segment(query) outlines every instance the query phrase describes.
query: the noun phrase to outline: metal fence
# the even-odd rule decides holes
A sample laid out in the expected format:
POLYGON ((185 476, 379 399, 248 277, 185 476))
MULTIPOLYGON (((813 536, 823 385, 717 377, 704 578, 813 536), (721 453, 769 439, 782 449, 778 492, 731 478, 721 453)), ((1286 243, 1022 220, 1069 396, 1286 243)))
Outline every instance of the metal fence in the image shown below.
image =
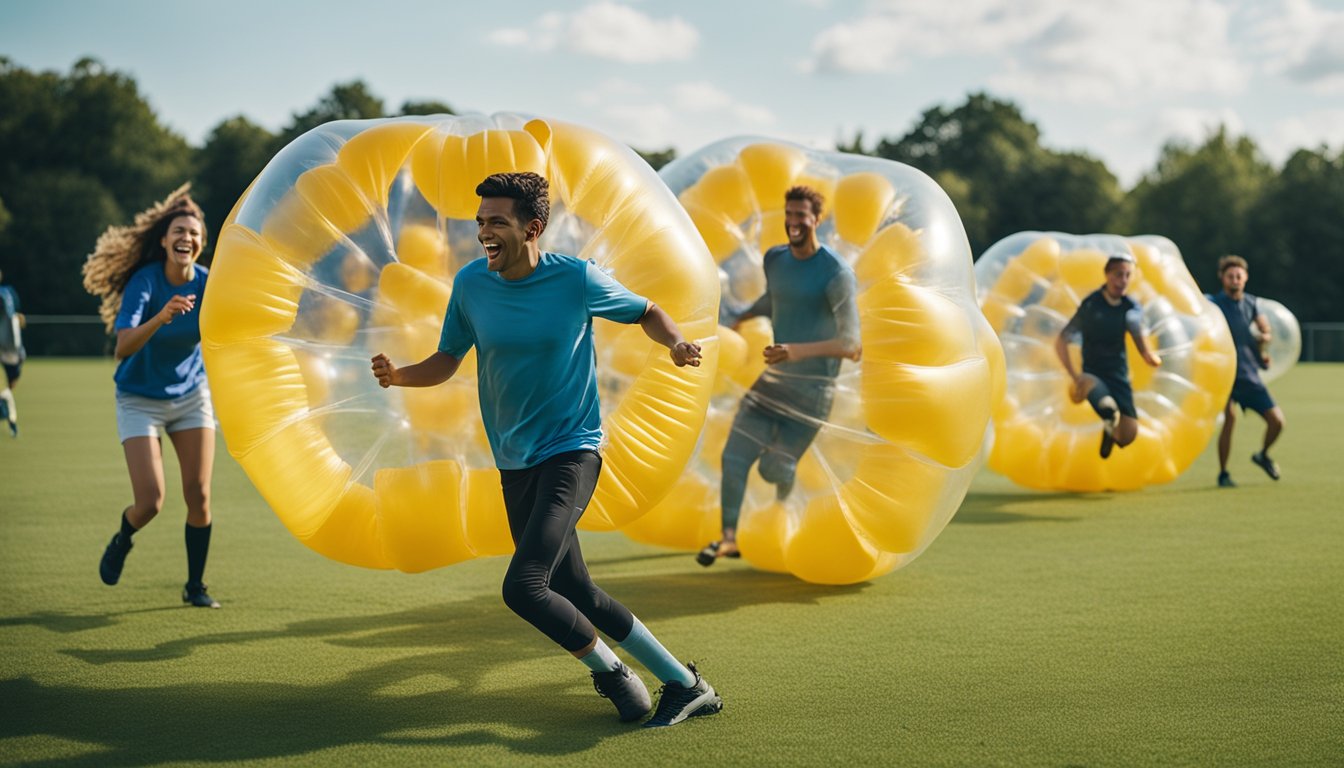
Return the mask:
MULTIPOLYGON (((101 319, 95 315, 28 315, 24 338, 25 346, 30 356, 99 356, 110 355, 114 345, 111 336, 105 333, 101 319)), ((1313 322, 1302 324, 1302 361, 1327 362, 1344 362, 1344 322, 1313 322)))

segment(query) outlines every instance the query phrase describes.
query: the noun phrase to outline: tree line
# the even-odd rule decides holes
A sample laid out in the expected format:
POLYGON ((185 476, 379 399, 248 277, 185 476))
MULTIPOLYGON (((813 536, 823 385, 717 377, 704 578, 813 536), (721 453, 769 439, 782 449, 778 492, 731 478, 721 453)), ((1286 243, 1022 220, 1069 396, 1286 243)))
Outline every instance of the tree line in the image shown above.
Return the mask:
MULTIPOLYGON (((1344 148, 1300 148, 1279 168, 1268 161, 1252 139, 1219 128, 1199 144, 1171 142, 1162 147, 1155 165, 1128 191, 1102 161, 1083 153, 1058 151, 1041 145, 1039 128, 1013 103, 977 92, 958 105, 931 107, 904 134, 882 137, 867 147, 861 134, 836 147, 911 164, 933 177, 955 202, 977 256, 1001 237, 1023 230, 1165 235, 1176 243, 1203 289, 1216 290, 1215 262, 1224 253, 1240 253, 1252 264, 1252 292, 1278 298, 1303 321, 1344 319, 1344 148)), ((275 133, 240 115, 219 122, 198 148, 162 124, 133 79, 90 58, 76 62, 68 72, 32 71, 0 56, 0 230, 0 266, 6 283, 18 287, 26 311, 35 314, 93 314, 98 303, 80 287, 80 267, 107 225, 123 222, 189 178, 214 238, 235 201, 271 157, 295 137, 330 120, 455 112, 447 103, 411 100, 393 111, 361 80, 339 84, 275 133)), ((674 150, 639 151, 655 169, 675 158, 674 150)))

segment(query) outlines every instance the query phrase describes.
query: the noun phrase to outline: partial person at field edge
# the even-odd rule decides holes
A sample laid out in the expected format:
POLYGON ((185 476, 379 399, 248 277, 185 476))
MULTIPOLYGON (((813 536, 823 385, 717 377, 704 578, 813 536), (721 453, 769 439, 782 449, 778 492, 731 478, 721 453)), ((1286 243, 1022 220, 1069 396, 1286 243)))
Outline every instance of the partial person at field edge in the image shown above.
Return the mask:
MULTIPOLYGON (((5 386, 0 391, 0 415, 6 422, 13 437, 18 438, 18 416, 17 405, 13 393, 19 381, 26 354, 22 339, 22 331, 26 326, 26 317, 20 310, 20 304, 17 292, 12 286, 0 284, 0 364, 4 366, 5 386)), ((0 283, 4 282, 0 272, 0 283)))

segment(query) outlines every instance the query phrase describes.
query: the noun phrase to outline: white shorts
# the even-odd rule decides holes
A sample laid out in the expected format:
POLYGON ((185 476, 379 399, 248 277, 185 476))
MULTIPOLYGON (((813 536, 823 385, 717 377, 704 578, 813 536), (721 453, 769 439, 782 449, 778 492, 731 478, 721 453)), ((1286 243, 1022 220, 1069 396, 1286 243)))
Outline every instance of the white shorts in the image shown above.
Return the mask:
POLYGON ((155 399, 128 393, 118 390, 116 394, 116 414, 120 442, 136 437, 159 438, 161 430, 167 434, 190 429, 204 428, 215 429, 215 422, 208 384, 203 384, 195 390, 176 399, 155 399))

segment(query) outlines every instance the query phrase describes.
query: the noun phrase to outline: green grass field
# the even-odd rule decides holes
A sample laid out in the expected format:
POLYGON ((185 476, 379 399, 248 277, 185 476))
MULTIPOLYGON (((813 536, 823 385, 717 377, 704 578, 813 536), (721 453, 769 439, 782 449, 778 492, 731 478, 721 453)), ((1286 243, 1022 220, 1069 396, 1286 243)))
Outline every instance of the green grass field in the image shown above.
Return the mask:
POLYGON ((1218 490, 1212 445, 1188 473, 1170 485, 1128 494, 1039 494, 983 472, 957 516, 928 551, 909 567, 871 583, 829 589, 727 563, 701 570, 689 556, 639 545, 614 534, 585 534, 584 546, 596 581, 635 610, 672 651, 696 660, 726 700, 723 713, 657 732, 622 725, 592 690, 586 670, 505 609, 497 593, 505 561, 491 558, 419 575, 366 571, 324 560, 289 536, 220 445, 213 498, 216 527, 207 579, 224 610, 181 608, 183 507, 171 458, 166 509, 138 538, 120 586, 104 587, 96 563, 131 493, 115 432, 110 361, 29 361, 19 391, 23 433, 18 441, 0 433, 0 764, 99 766, 247 763, 262 765, 508 764, 999 765, 1342 765, 1344 757, 1344 365, 1299 365, 1272 388, 1288 414, 1287 432, 1275 453, 1285 478, 1274 484, 1248 461, 1263 428, 1258 418, 1243 421, 1233 450, 1237 490, 1218 490))

